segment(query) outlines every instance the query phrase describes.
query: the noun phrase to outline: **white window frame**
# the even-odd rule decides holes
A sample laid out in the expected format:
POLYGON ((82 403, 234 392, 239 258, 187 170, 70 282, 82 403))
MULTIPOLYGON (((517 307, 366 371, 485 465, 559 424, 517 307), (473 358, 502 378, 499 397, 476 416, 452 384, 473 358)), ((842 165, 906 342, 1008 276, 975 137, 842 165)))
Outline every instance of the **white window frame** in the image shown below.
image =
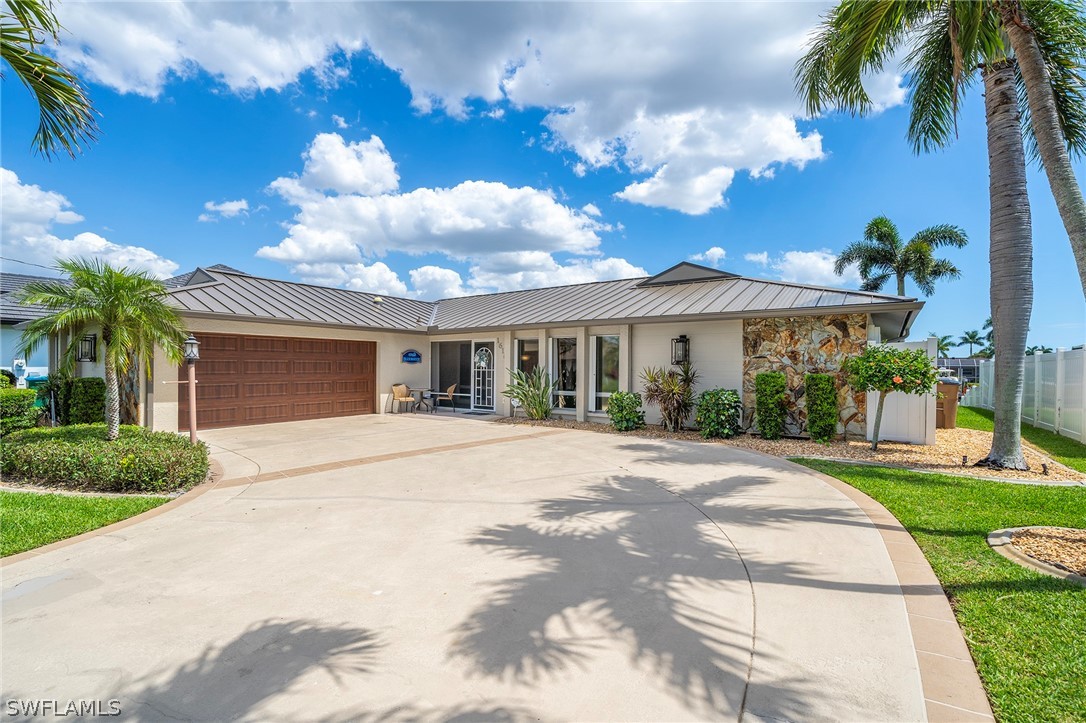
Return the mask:
MULTIPOLYGON (((569 340, 573 341, 578 361, 582 352, 579 346, 577 336, 552 336, 548 345, 549 349, 549 370, 553 386, 552 397, 565 397, 573 399, 573 407, 561 407, 554 400, 554 410, 560 412, 572 412, 576 410, 577 396, 577 384, 582 383, 581 380, 577 380, 573 391, 560 391, 556 388, 558 381, 559 361, 558 341, 563 340, 569 340)), ((576 374, 576 363, 575 365, 575 376, 576 374)))
MULTIPOLYGON (((619 352, 621 358, 621 335, 617 333, 607 333, 589 336, 589 408, 588 412, 600 414, 607 413, 601 408, 600 401, 605 398, 609 399, 612 393, 599 391, 599 381, 597 372, 598 342, 599 337, 607 337, 614 338, 618 344, 619 352)), ((619 386, 621 390, 621 374, 619 386)))

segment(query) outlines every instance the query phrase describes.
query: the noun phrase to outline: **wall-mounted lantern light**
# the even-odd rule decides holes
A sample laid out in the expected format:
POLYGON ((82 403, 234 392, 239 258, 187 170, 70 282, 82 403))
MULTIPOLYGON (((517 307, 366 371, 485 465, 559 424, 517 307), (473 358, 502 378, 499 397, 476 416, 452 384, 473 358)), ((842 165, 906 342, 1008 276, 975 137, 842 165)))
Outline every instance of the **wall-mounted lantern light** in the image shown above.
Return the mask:
POLYGON ((199 354, 198 349, 200 342, 199 343, 191 333, 184 343, 184 358, 188 364, 192 364, 199 360, 199 354))
POLYGON ((97 334, 86 335, 80 340, 78 348, 77 357, 77 362, 93 362, 97 361, 96 348, 97 334))
POLYGON ((671 362, 674 366, 689 362, 690 358, 690 341, 686 335, 682 335, 672 339, 672 358, 671 362))

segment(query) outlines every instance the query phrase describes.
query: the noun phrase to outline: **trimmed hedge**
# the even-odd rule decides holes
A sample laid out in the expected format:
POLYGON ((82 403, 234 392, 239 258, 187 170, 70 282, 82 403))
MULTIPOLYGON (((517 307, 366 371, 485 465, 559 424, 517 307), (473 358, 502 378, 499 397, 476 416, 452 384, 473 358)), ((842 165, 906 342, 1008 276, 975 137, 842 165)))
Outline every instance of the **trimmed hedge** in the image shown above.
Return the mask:
POLYGON ((755 375, 755 397, 756 407, 755 411, 758 429, 762 437, 766 439, 780 439, 785 429, 785 404, 787 389, 787 377, 783 372, 773 371, 766 371, 755 375))
POLYGON ((704 391, 698 398, 695 419, 699 432, 703 438, 730 438, 739 433, 741 426, 742 402, 738 392, 734 390, 718 388, 704 391))
POLYGON ((805 376, 807 422, 808 432, 812 440, 823 443, 831 441, 836 437, 839 412, 835 376, 830 374, 812 373, 805 376))
POLYGON ((645 414, 640 408, 643 402, 640 394, 635 392, 624 392, 620 391, 612 393, 608 401, 607 413, 614 428, 619 431, 629 431, 645 427, 645 414))
POLYGON ((20 389, 4 387, 0 389, 0 435, 7 435, 15 431, 28 429, 36 426, 41 413, 34 407, 37 396, 36 391, 31 389, 20 389))
POLYGON ((186 488, 201 482, 207 477, 209 465, 208 449, 202 441, 194 445, 185 437, 165 432, 152 432, 136 426, 121 425, 119 439, 112 442, 106 441, 106 425, 101 424, 29 429, 6 436, 0 444, 0 470, 5 476, 31 482, 88 490, 111 492, 165 492, 186 488))
POLYGON ((67 423, 73 425, 102 423, 105 419, 105 383, 103 379, 95 377, 73 378, 67 381, 66 399, 67 411, 66 409, 67 423))

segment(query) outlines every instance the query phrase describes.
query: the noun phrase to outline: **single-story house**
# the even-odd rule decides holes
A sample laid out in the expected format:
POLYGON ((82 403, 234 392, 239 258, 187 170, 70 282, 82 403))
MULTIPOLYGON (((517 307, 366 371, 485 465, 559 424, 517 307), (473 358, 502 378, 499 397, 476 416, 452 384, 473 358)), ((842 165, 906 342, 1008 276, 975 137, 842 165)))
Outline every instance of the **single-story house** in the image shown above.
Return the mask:
MULTIPOLYGON (((719 387, 741 390, 746 410, 753 410, 753 376, 768 368, 785 371, 792 392, 790 433, 802 431, 804 374, 809 371, 840 373, 842 362, 868 344, 903 339, 924 303, 914 298, 750 278, 684 261, 654 276, 444 299, 433 302, 256 277, 224 266, 201 268, 167 281, 172 301, 199 342, 197 423, 200 429, 392 411, 391 387, 395 384, 445 391, 452 386, 457 409, 510 415, 510 401, 502 395, 513 369, 548 368, 555 385, 555 414, 582 420, 606 420, 607 399, 614 390, 641 390, 640 372, 647 366, 670 366, 681 347, 700 374, 699 389, 719 387)), ((187 429, 186 395, 182 391, 185 371, 158 357, 154 366, 154 384, 145 384, 145 421, 157 430, 187 429)), ((865 395, 854 393, 840 375, 841 430, 865 434, 865 395)), ((648 421, 659 421, 655 409, 648 408, 648 421)))
MULTIPOLYGON (((502 395, 513 369, 547 368, 554 382, 555 415, 605 422, 608 397, 616 390, 642 391, 641 372, 647 366, 669 367, 684 354, 699 372, 699 390, 718 387, 741 390, 749 424, 754 404, 754 376, 765 369, 785 371, 790 389, 789 433, 803 432, 804 374, 813 371, 839 374, 840 431, 864 435, 866 395, 853 392, 841 372, 842 362, 871 342, 889 342, 905 338, 923 303, 914 298, 745 277, 684 261, 654 276, 425 301, 258 277, 218 264, 165 280, 170 299, 199 343, 197 423, 201 429, 393 411, 392 385, 401 383, 417 389, 452 390, 457 410, 510 415, 510 401, 502 395)), ((150 380, 141 375, 141 417, 147 426, 160 430, 187 430, 186 370, 157 355, 150 380)), ((21 324, 43 312, 14 305, 9 294, 32 278, 3 273, 4 354, 17 338, 21 324)), ((77 376, 101 375, 101 363, 77 364, 77 376)), ((52 342, 42 359, 55 370, 59 344, 52 342)), ((649 423, 660 421, 657 411, 646 408, 649 423)), ((94 345, 94 330, 87 331, 84 342, 94 345)))

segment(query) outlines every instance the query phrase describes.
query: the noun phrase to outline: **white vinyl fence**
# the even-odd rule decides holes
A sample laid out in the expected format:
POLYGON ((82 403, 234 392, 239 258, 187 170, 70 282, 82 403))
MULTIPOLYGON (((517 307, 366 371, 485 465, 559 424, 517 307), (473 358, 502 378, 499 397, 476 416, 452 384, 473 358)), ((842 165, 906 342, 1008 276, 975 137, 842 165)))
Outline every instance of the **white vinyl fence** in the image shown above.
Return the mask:
MULTIPOLYGON (((1086 355, 1086 350, 1078 349, 1068 351, 1062 349, 1052 353, 1026 356, 1022 420, 1031 425, 1052 431, 1077 441, 1086 442, 1086 355)), ((969 390, 963 402, 965 405, 993 409, 994 365, 990 360, 982 363, 978 368, 979 385, 969 390)))
MULTIPOLYGON (((924 395, 912 395, 896 392, 888 395, 886 399, 880 429, 880 441, 894 441, 930 445, 935 443, 936 415, 937 398, 935 393, 924 395)), ((925 349, 934 364, 937 354, 937 339, 930 338, 922 341, 894 343, 887 345, 899 349, 925 349)), ((867 397, 867 439, 872 439, 879 392, 868 392, 867 397)))

